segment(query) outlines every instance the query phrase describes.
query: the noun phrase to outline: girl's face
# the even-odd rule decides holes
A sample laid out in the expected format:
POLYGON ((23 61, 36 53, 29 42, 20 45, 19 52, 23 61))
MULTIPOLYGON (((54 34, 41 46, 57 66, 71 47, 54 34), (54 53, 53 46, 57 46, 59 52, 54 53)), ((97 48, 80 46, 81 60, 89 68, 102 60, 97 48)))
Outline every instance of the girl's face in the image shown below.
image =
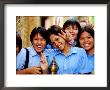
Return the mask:
POLYGON ((46 40, 39 34, 41 33, 37 33, 33 38, 33 46, 37 53, 38 52, 39 53, 43 51, 46 45, 46 40))
POLYGON ((62 51, 64 49, 65 45, 65 40, 61 37, 57 35, 53 34, 51 34, 50 37, 51 42, 52 46, 53 46, 58 49, 62 51))
POLYGON ((65 32, 68 33, 70 33, 72 37, 70 38, 72 39, 76 39, 77 37, 78 32, 78 28, 75 24, 74 26, 71 25, 69 26, 66 28, 65 27, 65 32))
POLYGON ((82 48, 83 48, 87 51, 88 51, 94 48, 94 39, 93 38, 88 32, 84 31, 81 35, 79 39, 80 44, 82 48))

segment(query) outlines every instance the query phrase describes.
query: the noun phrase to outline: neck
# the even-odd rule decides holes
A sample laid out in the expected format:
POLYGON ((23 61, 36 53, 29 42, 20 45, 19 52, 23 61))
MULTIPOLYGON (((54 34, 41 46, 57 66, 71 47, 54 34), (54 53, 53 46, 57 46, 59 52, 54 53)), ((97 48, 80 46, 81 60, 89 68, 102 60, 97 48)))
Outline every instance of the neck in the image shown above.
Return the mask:
POLYGON ((93 55, 94 53, 94 48, 90 49, 92 50, 90 50, 86 52, 90 55, 93 55))
POLYGON ((70 48, 70 45, 66 43, 64 49, 62 51, 64 54, 65 55, 69 52, 70 48))

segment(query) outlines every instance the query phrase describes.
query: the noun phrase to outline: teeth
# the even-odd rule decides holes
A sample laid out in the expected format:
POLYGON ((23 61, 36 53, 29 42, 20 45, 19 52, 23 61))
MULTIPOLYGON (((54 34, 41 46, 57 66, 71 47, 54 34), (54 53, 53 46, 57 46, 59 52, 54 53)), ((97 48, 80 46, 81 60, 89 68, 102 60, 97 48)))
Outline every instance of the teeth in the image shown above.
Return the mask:
POLYGON ((84 47, 89 47, 89 44, 84 44, 84 47))
POLYGON ((41 48, 41 46, 38 46, 38 48, 41 48))

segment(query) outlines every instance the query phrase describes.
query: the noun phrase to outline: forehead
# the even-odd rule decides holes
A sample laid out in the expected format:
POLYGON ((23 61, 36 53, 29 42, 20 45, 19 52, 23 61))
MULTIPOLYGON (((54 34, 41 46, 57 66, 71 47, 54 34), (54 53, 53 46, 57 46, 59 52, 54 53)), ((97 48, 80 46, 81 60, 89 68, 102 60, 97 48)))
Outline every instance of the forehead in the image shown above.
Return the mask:
POLYGON ((40 33, 36 33, 34 37, 35 38, 43 38, 43 37, 40 33))
POLYGON ((50 35, 50 39, 51 39, 59 37, 58 35, 52 34, 50 35))
POLYGON ((50 40, 53 41, 57 38, 59 38, 59 36, 54 34, 51 34, 50 36, 50 40))
POLYGON ((81 37, 90 36, 91 36, 91 34, 85 31, 81 33, 81 37))
POLYGON ((68 27, 71 28, 78 28, 76 24, 71 24, 66 27, 67 29, 68 27))

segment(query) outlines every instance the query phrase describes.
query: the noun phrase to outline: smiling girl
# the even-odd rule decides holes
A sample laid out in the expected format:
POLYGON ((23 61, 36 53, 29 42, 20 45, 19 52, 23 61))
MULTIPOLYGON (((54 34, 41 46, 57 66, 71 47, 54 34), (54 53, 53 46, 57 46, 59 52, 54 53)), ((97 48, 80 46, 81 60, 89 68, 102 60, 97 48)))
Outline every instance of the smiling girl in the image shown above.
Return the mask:
POLYGON ((48 55, 46 51, 45 52, 45 47, 47 43, 46 38, 47 37, 46 34, 46 29, 45 29, 41 27, 36 28, 36 26, 32 31, 30 36, 30 40, 32 45, 28 48, 29 54, 28 60, 29 59, 28 65, 25 69, 26 62, 25 64, 27 58, 26 57, 26 51, 23 47, 19 53, 19 55, 17 55, 17 58, 16 71, 17 74, 44 74, 48 73, 48 64, 46 59, 48 58, 48 55))
POLYGON ((89 63, 89 69, 91 69, 91 72, 94 72, 94 30, 91 28, 87 26, 85 27, 84 27, 79 35, 78 39, 79 41, 79 46, 85 49, 85 51, 86 51, 89 63))
POLYGON ((52 46, 54 46, 56 49, 55 53, 54 51, 54 55, 57 65, 58 63, 59 70, 58 68, 57 74, 77 74, 86 73, 90 72, 87 68, 88 63, 86 62, 87 60, 87 56, 85 50, 83 48, 73 47, 63 38, 58 34, 61 33, 61 27, 56 25, 51 26, 48 30, 48 37, 52 46))

